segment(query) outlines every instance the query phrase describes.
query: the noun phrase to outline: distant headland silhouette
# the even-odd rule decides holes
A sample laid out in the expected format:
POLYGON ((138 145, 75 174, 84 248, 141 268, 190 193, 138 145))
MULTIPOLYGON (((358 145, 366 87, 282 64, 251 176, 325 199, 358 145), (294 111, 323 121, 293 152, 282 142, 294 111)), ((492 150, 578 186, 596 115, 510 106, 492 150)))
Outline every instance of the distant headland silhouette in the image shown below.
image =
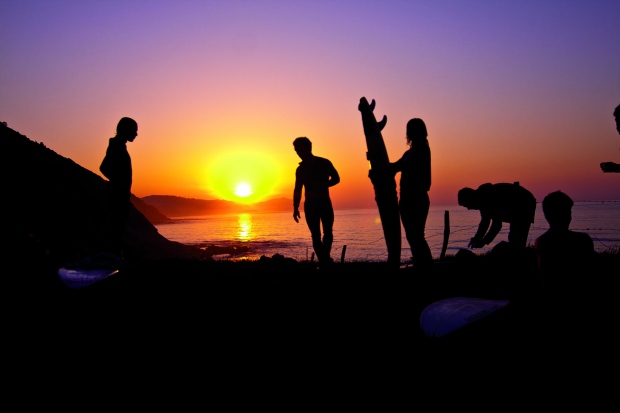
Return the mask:
POLYGON ((292 199, 283 197, 266 201, 250 204, 244 204, 231 201, 221 200, 211 200, 190 198, 168 195, 152 195, 140 198, 144 203, 155 208, 164 215, 171 218, 191 216, 199 216, 234 213, 256 213, 279 212, 289 212, 293 203, 292 199))

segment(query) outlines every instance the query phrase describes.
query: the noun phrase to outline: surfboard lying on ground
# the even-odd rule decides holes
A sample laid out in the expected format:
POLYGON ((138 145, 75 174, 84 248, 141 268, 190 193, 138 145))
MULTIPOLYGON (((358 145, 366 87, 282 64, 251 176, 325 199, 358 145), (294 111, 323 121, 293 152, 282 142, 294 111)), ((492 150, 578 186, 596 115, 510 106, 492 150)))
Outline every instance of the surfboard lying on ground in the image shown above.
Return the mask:
POLYGON ((118 273, 123 264, 122 260, 115 254, 107 252, 103 252, 92 256, 86 257, 80 261, 73 263, 69 263, 58 269, 58 274, 63 283, 70 288, 75 289, 83 288, 89 286, 110 276, 118 273))
POLYGON ((62 267, 58 270, 58 274, 65 285, 73 289, 78 289, 86 287, 104 279, 119 272, 117 269, 90 269, 68 268, 62 267))
POLYGON ((440 337, 459 329, 485 317, 499 310, 508 304, 510 300, 497 300, 469 297, 452 297, 435 302, 427 306, 420 315, 420 326, 427 337, 440 337))
MULTIPOLYGON (((375 198, 378 207, 388 252, 388 263, 397 269, 400 264, 401 244, 401 227, 397 193, 394 175, 387 173, 374 178, 372 182, 375 193, 375 198)), ((371 169, 380 170, 390 164, 384 140, 381 133, 387 122, 387 117, 383 116, 381 121, 377 122, 374 114, 375 102, 374 98, 369 105, 367 98, 361 97, 358 109, 361 113, 364 133, 368 150, 367 157, 370 163, 371 169)))

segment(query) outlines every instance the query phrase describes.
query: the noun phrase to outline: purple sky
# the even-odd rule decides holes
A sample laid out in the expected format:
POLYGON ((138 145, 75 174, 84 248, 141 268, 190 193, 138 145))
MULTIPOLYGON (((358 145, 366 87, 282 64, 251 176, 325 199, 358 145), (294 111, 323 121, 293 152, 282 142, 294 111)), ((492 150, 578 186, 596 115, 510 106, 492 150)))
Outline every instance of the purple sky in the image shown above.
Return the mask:
POLYGON ((234 181, 257 179, 252 185, 260 197, 291 196, 295 168, 299 161, 290 144, 296 136, 307 136, 313 141, 315 154, 330 158, 341 174, 342 183, 332 191, 336 206, 373 205, 372 187, 368 181, 365 143, 357 104, 361 96, 377 100, 376 117, 389 116, 383 135, 392 161, 405 151, 404 126, 411 117, 421 117, 427 123, 433 159, 432 204, 455 204, 458 188, 489 182, 521 182, 540 200, 549 192, 561 189, 577 200, 620 199, 620 174, 602 174, 599 164, 604 161, 620 162, 620 136, 616 133, 612 112, 620 102, 620 0, 512 1, 145 1, 66 1, 0 0, 0 92, 0 121, 97 173, 109 138, 121 116, 133 116, 140 124, 139 138, 129 146, 134 164, 134 193, 138 196, 165 194, 199 198, 230 198, 228 186, 234 181), (222 164, 235 165, 235 177, 222 164))

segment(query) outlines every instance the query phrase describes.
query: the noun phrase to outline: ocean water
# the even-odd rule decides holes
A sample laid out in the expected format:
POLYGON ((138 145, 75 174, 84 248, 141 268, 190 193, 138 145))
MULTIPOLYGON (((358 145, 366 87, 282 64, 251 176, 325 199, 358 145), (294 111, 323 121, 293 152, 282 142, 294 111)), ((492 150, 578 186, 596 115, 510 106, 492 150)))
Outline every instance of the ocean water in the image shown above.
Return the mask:
MULTIPOLYGON (((311 259, 313 251, 310 235, 302 213, 302 218, 298 224, 293 219, 292 212, 256 214, 235 214, 177 218, 171 223, 156 225, 159 233, 170 240, 204 248, 211 245, 225 247, 237 247, 239 253, 216 255, 217 259, 246 260, 259 259, 262 255, 270 257, 277 253, 300 261, 311 259)), ((387 261, 387 251, 378 210, 374 209, 335 210, 334 239, 331 257, 340 262, 343 256, 345 261, 387 261)), ((426 227, 426 237, 434 258, 439 258, 443 245, 445 216, 447 211, 450 232, 446 255, 454 255, 461 249, 466 249, 470 239, 476 232, 480 217, 479 211, 466 209, 458 206, 431 206, 426 227)), ((595 249, 600 252, 620 247, 620 201, 575 202, 570 229, 588 233, 594 240, 595 249)), ((529 243, 533 244, 537 237, 549 228, 542 211, 542 205, 538 203, 534 222, 529 233, 529 243)), ((474 251, 484 253, 503 240, 507 240, 508 224, 504 224, 502 230, 490 245, 474 251)), ((401 228, 402 240, 401 262, 409 261, 411 254, 404 233, 401 228)))

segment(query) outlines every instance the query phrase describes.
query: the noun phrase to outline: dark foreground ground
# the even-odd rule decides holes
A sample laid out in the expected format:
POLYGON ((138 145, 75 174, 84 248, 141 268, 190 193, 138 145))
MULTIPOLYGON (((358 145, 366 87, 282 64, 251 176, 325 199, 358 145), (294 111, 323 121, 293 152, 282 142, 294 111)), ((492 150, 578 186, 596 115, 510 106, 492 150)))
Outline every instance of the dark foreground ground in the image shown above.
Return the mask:
POLYGON ((17 368, 22 380, 52 380, 61 370, 79 385, 91 379, 111 376, 118 380, 160 382, 215 379, 218 383, 248 381, 254 385, 280 386, 310 384, 336 388, 343 383, 389 383, 393 386, 413 386, 416 381, 473 384, 471 374, 486 376, 483 386, 525 374, 528 381, 560 378, 581 382, 600 376, 601 366, 610 366, 617 358, 615 281, 620 273, 619 253, 601 254, 591 274, 583 274, 583 287, 579 293, 561 303, 551 303, 539 290, 533 261, 526 259, 512 262, 496 261, 491 257, 450 258, 424 274, 408 268, 389 272, 384 263, 335 263, 331 269, 319 270, 311 262, 299 262, 279 256, 248 262, 173 259, 136 261, 117 274, 81 290, 68 289, 57 276, 58 262, 28 261, 5 276, 11 280, 4 292, 6 306, 5 355, 17 368), (511 300, 507 307, 488 317, 441 338, 425 337, 418 322, 423 308, 440 299, 460 296, 511 300))

